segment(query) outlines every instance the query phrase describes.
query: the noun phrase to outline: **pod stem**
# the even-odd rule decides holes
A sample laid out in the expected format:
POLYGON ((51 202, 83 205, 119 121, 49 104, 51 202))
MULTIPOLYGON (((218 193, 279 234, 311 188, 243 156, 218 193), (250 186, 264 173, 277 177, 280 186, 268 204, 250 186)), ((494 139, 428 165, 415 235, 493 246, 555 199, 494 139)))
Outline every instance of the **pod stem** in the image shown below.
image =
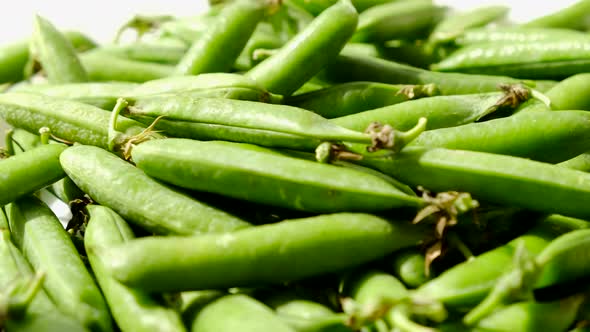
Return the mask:
POLYGON ((427 120, 425 117, 421 117, 416 125, 416 126, 405 132, 401 132, 394 129, 389 125, 383 125, 377 122, 372 123, 364 132, 371 136, 372 145, 366 148, 368 152, 374 152, 382 149, 386 149, 396 153, 402 150, 406 145, 410 143, 426 130, 427 120))
POLYGON ((1 294, 2 297, 0 307, 0 322, 2 317, 10 319, 21 317, 24 313, 34 298, 41 289, 45 277, 45 273, 37 273, 29 279, 21 279, 13 281, 6 291, 1 294))
POLYGON ((533 256, 526 249, 522 241, 517 244, 514 260, 514 268, 502 276, 497 282, 485 299, 463 317, 464 324, 471 326, 477 323, 492 312, 499 306, 503 305, 509 301, 525 297, 529 294, 536 280, 539 276, 542 268, 536 263, 533 256))
POLYGON ((400 331, 405 332, 435 332, 436 329, 421 325, 415 322, 410 319, 407 312, 402 307, 392 309, 389 315, 390 322, 400 331))
POLYGON ((119 44, 121 37, 126 30, 131 29, 136 31, 138 41, 145 34, 158 28, 161 24, 174 19, 174 16, 164 15, 147 16, 143 15, 136 15, 129 20, 120 27, 117 31, 115 35, 114 42, 119 44))
POLYGON ((128 102, 122 98, 118 98, 116 104, 113 109, 109 120, 108 137, 108 147, 109 151, 114 151, 118 141, 120 141, 123 134, 117 130, 117 121, 120 114, 122 110, 128 106, 128 102))
POLYGON ((424 85, 406 85, 395 94, 397 95, 401 95, 405 96, 408 100, 414 99, 418 99, 418 98, 434 96, 439 94, 438 88, 435 84, 432 83, 424 85))
POLYGON ((504 108, 516 109, 518 107, 524 102, 530 99, 532 95, 531 89, 521 84, 501 84, 497 87, 504 92, 504 95, 482 115, 483 116, 494 112, 499 109, 504 108))

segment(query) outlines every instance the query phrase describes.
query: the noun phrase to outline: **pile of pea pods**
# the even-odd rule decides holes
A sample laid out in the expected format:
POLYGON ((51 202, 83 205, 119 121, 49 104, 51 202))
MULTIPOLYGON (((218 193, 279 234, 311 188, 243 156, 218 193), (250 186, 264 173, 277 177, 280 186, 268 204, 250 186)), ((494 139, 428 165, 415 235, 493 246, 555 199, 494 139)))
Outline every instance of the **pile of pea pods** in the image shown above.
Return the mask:
POLYGON ((11 126, 0 153, 0 331, 245 332, 531 332, 590 331, 590 31, 590 0, 585 0, 523 24, 509 22, 504 5, 451 10, 428 0, 212 0, 208 12, 195 16, 136 16, 121 26, 112 43, 98 45, 79 31, 62 31, 41 16, 34 16, 32 35, 26 40, 0 47, 0 118, 11 126))

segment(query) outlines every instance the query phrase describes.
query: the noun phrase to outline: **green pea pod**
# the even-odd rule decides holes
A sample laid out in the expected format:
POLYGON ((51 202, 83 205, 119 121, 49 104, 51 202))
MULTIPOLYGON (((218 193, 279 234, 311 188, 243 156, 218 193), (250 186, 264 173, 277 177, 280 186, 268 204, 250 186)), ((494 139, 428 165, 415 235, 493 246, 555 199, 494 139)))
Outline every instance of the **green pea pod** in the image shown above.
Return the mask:
POLYGON ((559 112, 524 112, 515 116, 496 119, 478 123, 467 124, 457 127, 445 128, 424 132, 409 145, 432 148, 441 148, 476 151, 508 155, 552 163, 562 162, 590 150, 590 119, 590 114, 585 111, 561 111, 559 112), (527 126, 532 124, 534 128, 526 130, 527 126))
POLYGON ((573 296, 559 301, 544 303, 540 303, 532 301, 516 303, 497 310, 488 316, 482 319, 477 325, 473 327, 473 331, 480 332, 486 332, 490 331, 499 332, 520 332, 549 331, 566 331, 575 320, 577 312, 583 301, 583 297, 579 296, 573 296))
POLYGON ((408 195, 399 190, 388 182, 373 175, 351 169, 283 156, 261 149, 254 151, 241 144, 225 142, 201 142, 183 139, 166 139, 146 142, 135 147, 132 152, 133 161, 149 175, 169 183, 190 189, 216 193, 250 201, 300 210, 316 212, 361 211, 374 211, 403 206, 419 207, 424 204, 420 198, 408 195), (236 186, 237 179, 244 181, 244 186, 236 186), (164 159, 175 160, 164 165, 160 161, 164 159), (248 190, 254 184, 259 189, 255 191, 248 190), (214 175, 217 181, 206 181, 214 175))
POLYGON ((511 265, 516 247, 521 243, 531 254, 538 254, 556 237, 572 230, 588 227, 588 223, 571 223, 566 220, 562 222, 562 219, 551 216, 542 220, 531 230, 506 244, 488 251, 472 259, 459 264, 447 270, 437 277, 422 285, 413 292, 412 296, 418 300, 440 301, 447 306, 456 308, 471 307, 481 301, 495 285, 497 280, 505 273, 507 267, 511 265))
POLYGON ((347 295, 351 297, 355 302, 362 306, 366 306, 383 304, 383 301, 394 303, 405 299, 409 294, 408 290, 405 287, 398 279, 391 275, 378 270, 370 270, 363 273, 352 281, 347 295))
MULTIPOLYGON (((24 129, 35 134, 43 127, 50 128, 52 135, 61 139, 71 142, 77 142, 82 144, 98 146, 107 149, 109 145, 109 139, 108 135, 111 112, 83 103, 45 96, 33 93, 15 93, 0 93, 0 117, 15 127, 24 129)), ((139 123, 128 118, 119 117, 116 126, 119 132, 126 133, 120 138, 124 140, 140 133, 146 129, 139 123)), ((123 144, 123 140, 117 143, 123 144)))
POLYGON ((412 128, 420 117, 428 118, 427 130, 459 126, 477 121, 500 108, 511 108, 519 104, 503 106, 508 101, 515 101, 506 99, 507 94, 497 93, 489 93, 449 96, 437 96, 404 102, 399 104, 379 108, 334 119, 331 122, 342 127, 358 131, 364 131, 371 123, 376 121, 384 124, 388 124, 399 130, 408 130, 405 128, 412 128))
MULTIPOLYGON (((273 27, 269 24, 265 22, 261 22, 257 26, 253 33, 234 64, 233 68, 239 71, 248 71, 262 60, 254 57, 254 52, 259 49, 278 49, 284 45, 286 41, 285 41, 275 34, 273 27)), ((279 10, 282 10, 287 7, 283 4, 279 10)))
POLYGON ((80 59, 91 81, 112 81, 135 82, 140 83, 169 76, 173 74, 174 70, 174 66, 156 63, 150 63, 125 59, 114 56, 110 56, 99 52, 90 51, 80 55, 80 59))
POLYGON ((0 230, 9 230, 9 227, 4 210, 1 207, 0 209, 0 230))
POLYGON ((492 29, 488 28, 478 28, 465 30, 462 34, 453 41, 459 46, 466 46, 474 44, 499 43, 510 43, 535 42, 565 39, 570 40, 578 38, 587 39, 590 37, 585 33, 567 29, 549 28, 530 28, 517 26, 515 27, 496 27, 492 29))
POLYGON ((292 0, 293 4, 302 8, 306 11, 315 16, 317 16, 325 10, 336 3, 338 0, 316 0, 312 1, 296 0, 292 0))
POLYGON ((562 79, 572 75, 590 70, 590 38, 586 39, 556 40, 533 42, 490 44, 477 44, 461 48, 440 62, 431 66, 432 70, 444 72, 455 72, 479 74, 504 75, 527 79, 562 79))
POLYGON ((47 206, 36 198, 32 197, 24 197, 7 206, 7 213, 13 238, 17 246, 21 248, 25 256, 36 271, 44 271, 45 275, 44 288, 60 310, 81 322, 84 326, 94 331, 112 331, 111 320, 107 306, 98 287, 85 267, 68 234, 63 228, 59 221, 47 206))
POLYGON ((588 94, 590 91, 590 74, 585 74, 583 73, 574 75, 564 80, 546 92, 545 95, 551 100, 551 108, 555 110, 583 110, 590 111, 590 98, 588 94))
POLYGON ((184 55, 188 48, 182 43, 178 45, 171 45, 153 42, 137 42, 135 43, 122 45, 120 44, 112 44, 102 45, 93 52, 119 57, 124 59, 173 65, 177 64, 184 55))
POLYGON ((203 290, 199 291, 195 291, 181 292, 180 295, 181 300, 180 311, 182 314, 183 322, 184 320, 186 326, 191 326, 198 313, 206 306, 217 299, 224 296, 228 294, 226 292, 218 290, 203 290))
POLYGON ((428 39, 430 43, 437 44, 446 43, 454 39, 468 29, 484 26, 505 16, 509 11, 509 7, 500 5, 489 5, 480 7, 464 12, 449 16, 437 24, 428 39))
POLYGON ((51 192, 58 198, 62 201, 69 204, 73 201, 85 198, 85 193, 79 188, 76 185, 69 177, 66 177, 52 184, 50 188, 51 192))
POLYGON ((357 23, 358 15, 349 0, 340 0, 324 11, 300 32, 288 42, 275 54, 248 71, 246 75, 259 83, 273 93, 284 95, 290 95, 316 74, 328 63, 334 59, 352 35, 357 23), (306 66, 301 66, 302 62, 306 66))
POLYGON ((191 332, 229 332, 233 331, 254 332, 292 332, 296 331, 291 328, 272 312, 272 310, 254 299, 245 295, 238 294, 236 295, 228 295, 217 300, 206 306, 197 316, 191 328, 191 332))
POLYGON ((49 82, 52 83, 71 83, 88 81, 88 76, 78 57, 74 48, 64 35, 63 35, 47 20, 37 15, 35 18, 31 44, 31 53, 41 64, 49 82))
POLYGON ((107 249, 103 255, 108 270, 119 280, 129 285, 152 291, 164 291, 210 289, 260 285, 301 279, 337 271, 376 259, 398 249, 414 245, 422 239, 424 233, 422 229, 402 222, 390 222, 368 214, 342 213, 285 221, 224 234, 207 234, 195 237, 154 237, 138 239, 123 245, 107 249), (233 273, 226 273, 229 265, 233 273))
POLYGON ((383 58, 389 60, 398 62, 420 68, 427 69, 433 64, 441 60, 445 53, 444 49, 434 49, 431 44, 421 41, 393 40, 378 46, 379 58, 383 58))
POLYGON ((250 226, 246 222, 188 197, 163 185, 149 177, 140 170, 102 149, 89 146, 76 146, 68 149, 60 158, 61 163, 65 171, 76 184, 95 201, 111 208, 128 220, 150 231, 161 234, 182 234, 186 235, 204 232, 225 232, 250 226))
MULTIPOLYGON (((39 136, 22 129, 14 128, 11 140, 12 148, 15 154, 20 154, 24 152, 32 149, 41 145, 41 141, 39 136)), ((7 144, 11 143, 7 139, 7 144)))
POLYGON ((412 288, 416 288, 431 280, 431 275, 427 275, 426 272, 427 268, 425 262, 424 254, 416 249, 410 249, 395 254, 389 261, 389 265, 393 274, 399 278, 405 285, 412 288))
POLYGON ((585 172, 590 172, 590 153, 586 152, 575 157, 557 164, 559 166, 577 170, 585 172))
POLYGON ((441 95, 469 94, 487 92, 496 92, 499 84, 514 84, 522 82, 516 79, 504 76, 473 75, 467 74, 434 72, 382 59, 345 54, 341 54, 331 63, 326 66, 323 74, 326 79, 333 82, 362 81, 368 81, 392 84, 435 84, 441 95))
POLYGON ((428 31, 437 21, 444 11, 442 7, 435 6, 431 1, 396 1, 374 6, 368 9, 360 14, 357 29, 351 41, 360 42, 378 43, 396 39, 415 39, 429 35, 428 31))
POLYGON ((521 25, 524 27, 541 27, 562 28, 582 30, 588 28, 588 22, 590 7, 590 1, 586 0, 582 0, 558 11, 532 20, 521 25))
POLYGON ((405 101, 435 95, 437 88, 433 85, 416 86, 408 85, 391 85, 379 83, 367 82, 352 82, 337 85, 303 94, 299 94, 286 100, 287 104, 312 111, 326 118, 335 118, 357 113, 368 110, 395 104, 401 103, 405 101))
POLYGON ((64 177, 65 174, 59 163, 59 156, 66 148, 66 146, 52 144, 39 147, 13 157, 0 161, 0 174, 4 174, 0 180, 0 187, 3 188, 0 194, 0 206, 11 202, 27 194, 32 193, 64 177))
POLYGON ((116 322, 122 331, 186 331, 178 313, 172 309, 166 308, 157 303, 150 295, 140 290, 129 288, 121 284, 106 273, 99 256, 101 248, 117 245, 130 241, 134 238, 133 232, 121 217, 107 207, 92 205, 87 207, 89 215, 89 221, 85 232, 84 243, 92 269, 103 292, 116 322))
POLYGON ((503 155, 471 151, 454 150, 439 148, 407 148, 392 158, 366 159, 365 163, 409 185, 415 186, 419 185, 437 192, 452 190, 471 193, 475 198, 499 204, 530 209, 534 211, 559 214, 573 217, 586 218, 590 217, 590 209, 583 203, 586 196, 590 194, 590 174, 536 161, 503 155))

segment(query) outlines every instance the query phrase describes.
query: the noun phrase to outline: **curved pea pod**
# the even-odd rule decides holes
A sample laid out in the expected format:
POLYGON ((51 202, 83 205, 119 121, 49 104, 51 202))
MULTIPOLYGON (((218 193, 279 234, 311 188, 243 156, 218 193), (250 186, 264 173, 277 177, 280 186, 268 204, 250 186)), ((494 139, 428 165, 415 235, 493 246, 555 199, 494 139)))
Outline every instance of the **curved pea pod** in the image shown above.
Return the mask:
POLYGON ((60 161, 65 171, 76 184, 95 201, 111 208, 128 220, 148 230, 158 233, 182 234, 186 235, 204 232, 225 232, 250 226, 246 222, 202 203, 167 187, 154 180, 140 170, 112 154, 102 149, 89 146, 76 146, 69 149, 61 156, 60 161))
POLYGON ((556 40, 533 42, 491 44, 478 44, 465 47, 453 53, 440 62, 431 66, 432 70, 444 72, 453 72, 501 75, 529 79, 562 79, 572 75, 590 70, 590 38, 588 39, 556 40))
POLYGON ((576 315, 583 301, 583 296, 573 296, 559 301, 544 303, 540 303, 532 301, 515 303, 507 306, 496 311, 479 321, 477 325, 473 327, 473 331, 482 332, 492 331, 497 332, 520 332, 549 331, 567 331, 571 324, 575 321, 576 315))
POLYGON ((59 155, 67 148, 63 145, 51 144, 52 145, 41 146, 13 157, 0 161, 0 186, 2 190, 0 193, 0 205, 7 204, 27 194, 32 193, 66 176, 59 162, 59 155))
POLYGON ((112 81, 135 82, 140 83, 169 76, 173 74, 174 70, 174 66, 156 63, 150 63, 132 60, 124 59, 115 56, 111 56, 97 52, 91 51, 80 55, 80 60, 88 75, 90 81, 112 81))
POLYGON ((283 95, 290 95, 321 70, 324 66, 335 58, 354 32, 359 16, 349 0, 340 0, 323 12, 294 37, 290 40, 276 53, 251 69, 245 74, 259 83, 271 92, 283 95), (301 66, 302 62, 306 66, 301 66))
POLYGON ((252 0, 238 0, 224 6, 209 27, 202 35, 198 36, 176 67, 175 74, 180 75, 195 75, 208 72, 224 72, 230 69, 246 45, 257 25, 265 16, 267 12, 273 11, 278 3, 272 1, 252 0))
POLYGON ((409 249, 395 254, 389 261, 389 265, 392 272, 407 286, 413 288, 417 288, 430 280, 431 276, 426 274, 426 267, 424 255, 423 253, 415 249, 409 249))
POLYGON ((514 116, 497 119, 450 128, 445 128, 424 132, 409 145, 433 148, 441 148, 476 151, 508 155, 536 160, 551 163, 561 162, 574 157, 590 149, 590 114, 585 111, 562 111, 558 112, 525 112, 514 116))
POLYGON ((471 193, 475 198, 495 203, 531 209, 535 211, 560 214, 580 218, 590 218, 590 208, 582 202, 590 198, 590 174, 527 159, 481 152, 435 148, 407 148, 392 158, 366 159, 365 163, 409 185, 415 186, 419 185, 437 192, 452 190, 471 193))
POLYGON ((10 91, 17 92, 36 93, 48 96, 76 101, 88 104, 107 110, 112 110, 116 103, 117 98, 127 95, 131 91, 138 85, 134 83, 110 82, 101 83, 94 82, 90 83, 74 83, 54 85, 44 84, 20 86, 10 91))
POLYGON ((435 26, 428 39, 431 43, 435 44, 446 43, 454 39, 466 30, 470 28, 474 28, 486 25, 503 17, 509 12, 509 7, 500 5, 490 5, 480 7, 464 12, 451 15, 444 19, 435 26))
POLYGON ((394 1, 388 3, 377 5, 370 8, 360 14, 357 28, 351 41, 362 42, 377 43, 397 39, 416 39, 424 36, 428 34, 428 30, 436 23, 444 11, 443 8, 435 5, 430 1, 394 1))
POLYGON ((180 316, 175 310, 164 307, 158 303, 148 294, 140 290, 129 288, 121 284, 109 275, 105 270, 99 256, 101 248, 118 245, 134 239, 133 232, 123 219, 110 209, 102 206, 92 205, 87 207, 89 215, 89 221, 85 232, 84 243, 92 269, 97 280, 108 303, 115 320, 122 331, 186 331, 180 316))
POLYGON ((331 122, 342 127, 358 131, 363 131, 373 122, 388 124, 398 130, 406 130, 413 127, 420 117, 427 117, 427 130, 459 126, 477 121, 501 108, 512 108, 522 101, 517 101, 516 105, 507 105, 506 94, 500 93, 485 93, 483 94, 476 94, 449 96, 437 96, 408 101, 338 118, 332 119, 331 122))
POLYGON ((174 65, 178 63, 182 58, 187 50, 187 48, 184 43, 176 44, 166 44, 158 42, 138 42, 130 44, 112 44, 102 45, 93 52, 101 53, 126 59, 139 61, 150 62, 174 65))
POLYGON ((447 270, 440 275, 417 288, 412 294, 413 298, 425 300, 439 301, 448 306, 457 308, 470 307, 479 303, 495 285, 497 281, 505 272, 507 267, 513 263, 513 256, 520 242, 531 254, 538 254, 556 237, 569 231, 589 226, 587 224, 565 223, 558 219, 550 218, 545 220, 541 220, 533 229, 504 245, 488 251, 472 259, 459 264, 447 270))
POLYGON ((562 81, 545 93, 545 95, 551 100, 551 108, 555 110, 590 110, 590 74, 583 73, 574 75, 562 81))
POLYGON ((465 46, 474 44, 497 43, 509 43, 536 42, 554 40, 569 40, 578 38, 587 39, 590 37, 585 33, 567 29, 549 28, 532 28, 517 26, 515 27, 507 27, 481 28, 470 29, 466 30, 454 40, 454 43, 460 46, 465 46))
POLYGON ((32 197, 25 197, 10 204, 6 207, 12 235, 15 242, 36 271, 41 271, 45 272, 44 288, 61 311, 76 319, 89 329, 95 331, 112 331, 111 320, 107 306, 98 287, 92 278, 81 259, 68 234, 63 228, 59 221, 47 206, 36 198, 32 197))
POLYGON ((210 289, 260 285, 285 282, 338 271, 376 259, 398 249, 414 245, 424 237, 424 229, 402 222, 390 222, 368 214, 342 213, 286 221, 260 226, 225 234, 207 234, 195 237, 155 237, 138 239, 123 245, 107 249, 104 254, 105 265, 112 274, 123 283, 151 291, 161 291, 210 289), (227 273, 227 266, 231 266, 232 273, 227 273))
POLYGON ((249 201, 307 211, 320 212, 355 211, 374 211, 403 206, 419 207, 424 204, 420 198, 403 193, 385 180, 370 174, 351 169, 283 156, 263 149, 253 150, 246 145, 226 142, 201 142, 184 139, 164 139, 142 143, 132 150, 132 156, 135 163, 149 175, 169 183, 190 189, 216 193, 249 201), (170 158, 175 161, 162 165, 162 158, 170 158), (235 186, 238 180, 243 182, 244 186, 235 186), (259 189, 255 191, 247 189, 255 185, 259 189), (203 181, 215 177, 216 181, 203 181))
POLYGON ((585 172, 590 172, 590 153, 586 152, 575 157, 562 162, 556 165, 560 166, 585 172))
POLYGON ((236 295, 228 295, 217 300, 206 306, 197 316, 191 328, 191 332, 229 332, 233 331, 256 332, 294 332, 295 330, 291 328, 272 312, 272 310, 254 299, 245 295, 238 294, 236 295))
POLYGON ((516 79, 504 76, 476 75, 453 73, 434 72, 402 64, 387 60, 364 56, 353 55, 342 53, 336 59, 326 66, 323 75, 327 80, 336 82, 359 81, 368 81, 392 84, 434 84, 442 95, 469 94, 487 92, 496 92, 499 84, 510 84, 521 83, 516 79))
POLYGON ((543 27, 562 28, 583 30, 588 28, 588 23, 590 7, 590 1, 586 0, 580 0, 572 5, 550 14, 532 20, 521 25, 524 27, 543 27))
POLYGON ((78 57, 74 48, 66 38, 47 20, 37 15, 35 18, 31 44, 31 53, 32 57, 37 59, 41 64, 49 82, 52 83, 67 83, 84 82, 88 80, 88 76, 78 57))
MULTIPOLYGON (((14 92, 0 94, 0 116, 14 127, 21 128, 33 133, 38 133, 40 128, 49 127, 53 136, 71 142, 77 142, 82 144, 98 146, 106 149, 109 147, 108 134, 111 112, 83 103, 31 93, 14 92)), ((126 134, 121 136, 122 140, 141 133, 145 128, 138 122, 126 118, 120 117, 117 122, 117 130, 126 134)), ((117 141, 121 145, 124 141, 117 141)))
POLYGON ((287 99, 285 102, 290 105, 312 111, 326 118, 335 118, 357 113, 368 110, 400 103, 409 100, 435 95, 437 88, 433 85, 414 86, 410 85, 393 85, 370 82, 351 82, 335 85, 322 89, 298 95, 287 99))

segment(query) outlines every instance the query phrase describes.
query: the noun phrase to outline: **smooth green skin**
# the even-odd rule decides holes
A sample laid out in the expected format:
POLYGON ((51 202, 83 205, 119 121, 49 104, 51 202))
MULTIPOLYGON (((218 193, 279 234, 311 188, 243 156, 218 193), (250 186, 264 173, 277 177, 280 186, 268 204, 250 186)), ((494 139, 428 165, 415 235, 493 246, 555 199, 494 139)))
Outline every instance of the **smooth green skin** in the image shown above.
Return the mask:
POLYGON ((201 73, 229 71, 252 35, 257 25, 264 17, 272 3, 264 1, 238 0, 225 6, 205 32, 197 38, 175 68, 175 75, 197 75, 201 73))
POLYGON ((313 212, 364 211, 378 211, 401 206, 418 207, 424 204, 421 199, 404 193, 382 178, 352 169, 284 156, 261 149, 254 151, 243 144, 224 142, 201 142, 184 139, 166 139, 147 142, 135 147, 132 152, 132 157, 137 166, 149 175, 161 180, 184 188, 216 193, 253 202, 313 212), (256 186, 255 192, 249 189, 256 186))
POLYGON ((12 141, 13 149, 15 152, 15 154, 21 154, 26 151, 30 150, 41 145, 40 137, 25 130, 17 128, 13 129, 12 141))
POLYGON ((376 122, 390 125, 396 129, 404 131, 413 128, 421 117, 427 118, 426 130, 459 126, 477 121, 494 110, 493 106, 502 98, 503 93, 487 93, 483 94, 458 95, 454 96, 437 96, 418 99, 362 112, 329 120, 333 123, 342 127, 358 131, 364 131, 371 123, 376 122))
POLYGON ((216 99, 210 98, 195 98, 189 95, 178 94, 173 96, 162 98, 148 98, 136 101, 130 111, 134 115, 153 117, 164 116, 169 120, 222 125, 244 128, 272 131, 324 140, 341 140, 367 144, 371 144, 371 136, 344 128, 334 124, 313 112, 291 106, 260 103, 249 101, 232 100, 220 98, 216 99))
POLYGON ((228 295, 217 300, 206 306, 197 316, 191 328, 191 332, 231 332, 235 331, 250 332, 294 332, 295 330, 290 327, 285 323, 268 307, 254 299, 245 295, 238 294, 236 295, 228 295))
POLYGON ((590 153, 586 152, 585 152, 571 159, 562 162, 556 165, 560 166, 585 172, 590 172, 590 153))
POLYGON ((84 82, 88 81, 88 76, 77 55, 75 49, 65 36, 58 31, 48 20, 36 15, 34 21, 31 44, 31 54, 40 62, 49 83, 54 84, 84 82))
POLYGON ((528 208, 534 211, 559 214, 583 219, 590 217, 590 207, 584 203, 586 199, 590 199, 590 175, 587 173, 527 159, 481 152, 454 150, 439 148, 406 148, 394 158, 365 160, 365 163, 411 186, 422 186, 436 192, 453 190, 471 193, 474 198, 494 203, 517 207, 528 208))
MULTIPOLYGON (((233 65, 233 69, 240 71, 248 71, 261 61, 253 58, 253 53, 258 49, 279 49, 284 45, 286 41, 277 36, 272 26, 265 22, 260 22, 233 65)), ((287 7, 283 4, 279 11, 287 7)), ((276 16, 278 14, 274 14, 271 18, 276 16)))
POLYGON ((189 291, 180 293, 180 299, 181 303, 179 309, 182 314, 182 318, 186 326, 191 326, 198 313, 207 305, 215 300, 228 294, 227 292, 220 290, 203 290, 199 291, 189 291))
POLYGON ((374 6, 359 14, 358 24, 355 33, 351 40, 357 42, 380 43, 396 39, 413 39, 427 35, 426 30, 435 24, 438 18, 444 11, 442 7, 436 6, 430 1, 396 1, 374 6))
POLYGON ((9 227, 7 219, 4 211, 3 208, 0 208, 0 230, 9 230, 9 227))
POLYGON ((382 58, 393 61, 424 69, 428 69, 430 65, 439 61, 443 54, 440 54, 438 50, 433 49, 432 45, 421 41, 407 41, 401 40, 399 41, 391 41, 378 46, 379 58, 382 58))
POLYGON ((77 187, 75 183, 68 177, 66 177, 52 184, 50 188, 51 192, 58 198, 65 203, 69 203, 75 200, 84 198, 85 194, 81 189, 77 187))
POLYGON ((334 313, 331 309, 324 305, 319 303, 308 300, 302 299, 293 299, 286 301, 282 302, 275 305, 269 305, 275 310, 278 315, 285 316, 297 317, 303 319, 311 319, 324 317, 333 315, 334 313))
POLYGON ((368 82, 350 82, 336 85, 323 89, 295 96, 286 100, 287 104, 312 111, 328 119, 340 117, 390 105, 401 103, 411 99, 423 97, 422 92, 430 96, 431 92, 428 87, 420 86, 414 86, 417 96, 413 97, 399 91, 405 88, 412 88, 412 86, 404 85, 392 85, 380 83, 368 82))
POLYGON ((395 302, 406 298, 409 294, 402 282, 392 275, 378 270, 370 270, 365 272, 351 283, 350 288, 347 295, 351 297, 361 306, 368 306, 377 304, 382 300, 392 301, 395 302))
POLYGON ((107 273, 101 262, 100 251, 104 248, 125 243, 135 238, 134 234, 126 222, 112 210, 106 207, 95 205, 91 205, 87 207, 89 219, 84 238, 84 245, 94 274, 108 303, 112 314, 122 332, 143 331, 149 332, 156 331, 182 332, 186 330, 179 315, 175 310, 162 306, 147 293, 137 289, 129 288, 118 282, 107 273))
POLYGON ((278 52, 248 71, 246 75, 261 84, 271 92, 286 96, 290 95, 316 74, 327 64, 335 58, 353 34, 358 20, 358 15, 355 9, 348 0, 340 0, 323 12, 301 31, 284 45, 278 52))
POLYGON ((421 241, 425 230, 403 222, 390 222, 372 215, 356 213, 340 213, 280 222, 224 234, 206 234, 195 237, 151 237, 134 240, 124 245, 108 248, 104 253, 105 265, 115 278, 129 285, 155 292, 226 288, 281 283, 339 271, 371 261, 398 249, 411 246, 421 241))
POLYGON ((99 52, 90 51, 80 55, 80 59, 91 81, 112 81, 135 82, 140 83, 165 77, 172 75, 174 71, 174 66, 156 63, 151 63, 125 59, 114 56, 110 56, 99 52))
POLYGON ((416 249, 412 249, 395 254, 390 264, 393 273, 406 285, 411 288, 417 288, 430 280, 432 276, 426 276, 425 271, 426 271, 424 254, 416 249))
POLYGON ((382 59, 345 54, 341 54, 336 59, 326 66, 323 75, 330 81, 337 82, 360 81, 368 81, 392 84, 435 84, 441 95, 470 94, 486 92, 497 92, 499 84, 506 84, 521 83, 521 81, 509 77, 501 76, 471 75, 467 74, 434 72, 382 59))
POLYGON ((112 110, 116 103, 118 97, 125 96, 138 85, 134 83, 110 82, 92 82, 90 83, 70 83, 55 85, 44 84, 32 85, 23 85, 11 90, 11 92, 19 92, 36 93, 52 97, 67 99, 95 106, 107 110, 112 110))
POLYGON ((436 44, 440 43, 444 43, 454 39, 468 29, 484 26, 501 18, 508 14, 510 7, 499 5, 489 5, 487 6, 483 6, 464 12, 448 16, 436 25, 429 37, 429 42, 436 44))
POLYGON ((160 234, 176 234, 187 235, 206 232, 226 232, 250 226, 249 224, 237 218, 199 202, 154 180, 137 168, 102 149, 89 146, 75 146, 68 149, 60 158, 61 163, 68 176, 86 193, 95 201, 111 208, 128 220, 150 231, 160 234))
POLYGON ((30 196, 18 200, 8 205, 6 209, 14 242, 22 251, 24 255, 36 271, 42 271, 46 274, 43 286, 57 307, 66 314, 76 319, 89 329, 93 331, 112 331, 111 319, 108 308, 100 291, 81 259, 69 235, 49 208, 37 198, 30 196))
POLYGON ((533 255, 540 253, 554 238, 569 231, 588 226, 584 225, 562 223, 557 220, 541 220, 533 229, 504 245, 488 251, 474 258, 459 264, 447 270, 435 278, 424 284, 412 292, 412 297, 418 299, 440 301, 447 306, 454 307, 471 307, 482 301, 498 280, 513 263, 513 259, 517 246, 521 243, 533 255))
POLYGON ((562 79, 583 72, 590 71, 590 37, 589 39, 553 40, 534 42, 504 43, 476 44, 462 48, 455 52, 438 63, 431 66, 433 70, 443 72, 454 72, 479 74, 500 75, 529 79, 562 79))
POLYGON ((568 29, 550 28, 531 28, 515 26, 513 27, 496 27, 492 29, 488 28, 477 28, 465 30, 461 35, 454 40, 454 43, 460 46, 466 46, 474 44, 491 43, 509 43, 536 42, 552 40, 568 39, 569 40, 578 38, 587 39, 589 38, 588 34, 568 29))
POLYGON ((422 133, 409 145, 415 147, 440 148, 475 151, 493 153, 525 158, 550 163, 558 163, 577 156, 582 153, 590 150, 590 113, 583 111, 541 112, 523 112, 516 116, 501 118, 449 128, 443 128, 422 133))
POLYGON ((580 296, 573 296, 559 301, 544 303, 540 303, 532 301, 515 303, 502 308, 492 313, 488 316, 479 321, 472 331, 477 332, 524 332, 547 331, 566 331, 576 319, 576 315, 584 298, 580 296))
POLYGON ((174 65, 178 63, 188 49, 184 44, 173 45, 151 42, 138 42, 130 44, 112 44, 102 45, 94 51, 96 52, 131 60, 157 63, 174 65))
POLYGON ((66 176, 59 162, 59 155, 67 148, 62 145, 52 144, 50 145, 42 146, 21 154, 0 161, 0 186, 2 189, 0 192, 0 206, 11 202, 25 195, 36 191, 66 176))
POLYGON ((306 11, 315 16, 317 16, 329 7, 334 5, 338 0, 315 0, 311 1, 303 0, 292 0, 292 3, 302 8, 306 11))
MULTIPOLYGON (((111 112, 84 103, 40 95, 35 93, 25 93, 15 92, 0 94, 0 117, 13 126, 18 128, 22 128, 32 133, 38 133, 41 128, 46 127, 50 128, 52 134, 67 141, 96 146, 108 149, 108 131, 111 112)), ((145 128, 141 123, 119 116, 116 130, 123 134, 120 140, 141 133, 145 128)))
POLYGON ((521 25, 523 27, 532 27, 555 28, 562 28, 578 30, 583 30, 588 28, 588 24, 590 8, 590 1, 586 0, 581 0, 570 6, 556 12, 532 20, 521 25))
POLYGON ((560 82, 555 86, 546 92, 544 93, 551 101, 551 108, 555 110, 583 110, 590 111, 590 74, 586 73, 581 74, 577 74, 566 79, 560 82))

